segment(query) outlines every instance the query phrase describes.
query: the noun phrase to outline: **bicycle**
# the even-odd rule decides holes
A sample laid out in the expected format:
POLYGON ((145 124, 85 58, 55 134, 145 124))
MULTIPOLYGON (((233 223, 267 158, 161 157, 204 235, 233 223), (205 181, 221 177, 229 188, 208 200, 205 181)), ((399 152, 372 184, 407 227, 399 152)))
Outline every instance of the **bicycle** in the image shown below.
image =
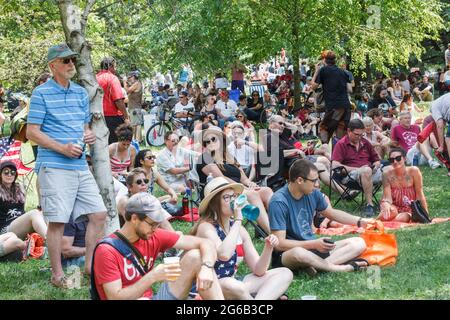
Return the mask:
POLYGON ((199 115, 192 110, 188 110, 187 116, 182 118, 176 118, 173 112, 171 107, 166 103, 165 103, 158 107, 158 115, 159 121, 153 124, 149 129, 146 134, 146 140, 149 145, 158 147, 164 145, 164 138, 165 134, 169 131, 175 131, 181 136, 189 136, 193 130, 195 120, 199 119, 199 115))

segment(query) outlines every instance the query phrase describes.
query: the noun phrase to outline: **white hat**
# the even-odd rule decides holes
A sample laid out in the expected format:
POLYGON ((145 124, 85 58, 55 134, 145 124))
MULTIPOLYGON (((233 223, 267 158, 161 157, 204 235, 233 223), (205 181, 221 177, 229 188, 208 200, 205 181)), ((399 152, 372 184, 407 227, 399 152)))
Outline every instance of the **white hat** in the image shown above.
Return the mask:
POLYGON ((216 177, 209 182, 205 187, 204 192, 204 198, 201 202, 199 208, 199 214, 201 215, 205 214, 210 201, 218 194, 224 190, 229 189, 233 189, 236 193, 240 194, 244 191, 244 186, 239 183, 231 183, 223 177, 216 177))

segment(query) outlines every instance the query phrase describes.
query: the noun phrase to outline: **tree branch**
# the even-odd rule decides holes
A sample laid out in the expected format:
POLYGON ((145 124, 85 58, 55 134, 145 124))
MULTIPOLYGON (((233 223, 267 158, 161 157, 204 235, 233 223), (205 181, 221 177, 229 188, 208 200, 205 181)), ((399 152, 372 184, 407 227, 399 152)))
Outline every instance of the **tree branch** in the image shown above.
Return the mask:
POLYGON ((98 13, 103 11, 109 7, 121 2, 123 1, 121 0, 117 0, 119 1, 116 1, 102 7, 98 8, 97 9, 92 11, 92 13, 98 13))
POLYGON ((87 23, 88 17, 90 13, 92 8, 95 4, 96 0, 88 0, 88 3, 87 3, 81 18, 82 29, 82 33, 84 34, 87 23))

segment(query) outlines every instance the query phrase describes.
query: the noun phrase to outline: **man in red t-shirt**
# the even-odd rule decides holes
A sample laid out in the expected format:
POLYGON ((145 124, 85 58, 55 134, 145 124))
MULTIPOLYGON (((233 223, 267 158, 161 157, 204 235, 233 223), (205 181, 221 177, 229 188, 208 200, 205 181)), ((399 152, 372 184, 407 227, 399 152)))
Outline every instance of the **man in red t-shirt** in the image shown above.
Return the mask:
POLYGON ((115 129, 121 124, 125 122, 129 123, 129 116, 126 109, 124 101, 124 94, 119 78, 115 75, 116 69, 116 63, 113 57, 106 57, 101 62, 101 70, 97 73, 96 78, 98 83, 104 92, 103 101, 103 110, 106 123, 110 133, 109 136, 109 144, 119 141, 115 133, 115 129))
MULTIPOLYGON (((101 300, 149 299, 156 300, 185 300, 195 280, 199 294, 203 299, 216 300, 223 300, 224 298, 214 270, 214 264, 217 259, 216 249, 211 241, 197 237, 181 235, 158 228, 164 217, 160 203, 154 196, 143 192, 132 196, 127 203, 125 217, 126 222, 119 231, 141 254, 148 271, 143 277, 134 266, 132 262, 123 257, 118 251, 108 244, 100 244, 95 252, 93 266, 95 285, 101 300), (154 267, 158 254, 172 247, 178 249, 184 250, 185 252, 179 263, 163 264, 154 267), (159 293, 153 294, 151 286, 157 282, 162 282, 159 293)), ((114 234, 109 237, 116 237, 114 234)))

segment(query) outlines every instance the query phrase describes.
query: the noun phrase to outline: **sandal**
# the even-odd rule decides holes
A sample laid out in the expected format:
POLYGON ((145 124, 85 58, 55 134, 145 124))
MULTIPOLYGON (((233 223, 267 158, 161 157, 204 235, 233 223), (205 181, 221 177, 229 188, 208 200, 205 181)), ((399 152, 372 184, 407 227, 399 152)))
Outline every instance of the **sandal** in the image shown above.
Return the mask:
POLYGON ((288 297, 287 293, 283 293, 277 300, 289 300, 289 295, 288 297))
POLYGON ((351 260, 346 263, 347 265, 351 265, 353 267, 353 271, 357 272, 363 270, 364 270, 370 265, 368 261, 364 259, 360 258, 356 258, 351 260), (361 265, 357 263, 360 262, 365 263, 365 265, 361 265))
POLYGON ((307 273, 309 277, 310 276, 312 278, 316 276, 318 272, 317 271, 314 267, 309 266, 309 267, 304 268, 303 271, 307 273))
POLYGON ((64 276, 62 276, 57 279, 53 276, 51 277, 50 282, 52 285, 58 288, 64 289, 68 289, 69 288, 67 279, 64 274, 64 276))

